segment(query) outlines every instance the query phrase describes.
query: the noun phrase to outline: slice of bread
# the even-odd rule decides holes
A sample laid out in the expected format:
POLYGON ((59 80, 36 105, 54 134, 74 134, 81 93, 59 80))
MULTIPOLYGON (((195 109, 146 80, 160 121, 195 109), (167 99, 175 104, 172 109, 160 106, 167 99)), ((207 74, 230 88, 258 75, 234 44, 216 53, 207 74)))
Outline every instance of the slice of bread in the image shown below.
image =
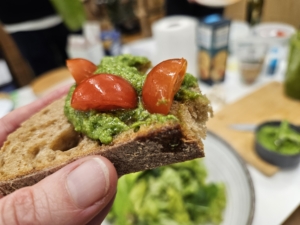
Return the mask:
POLYGON ((108 158, 114 165, 119 176, 129 173, 150 169, 164 165, 185 161, 204 156, 203 145, 200 139, 205 137, 206 131, 205 123, 212 112, 209 102, 205 97, 200 97, 193 101, 188 101, 183 104, 175 101, 172 106, 171 114, 176 115, 180 122, 170 122, 162 124, 153 124, 149 126, 143 126, 136 132, 130 130, 122 133, 116 136, 111 144, 107 145, 101 145, 98 141, 92 140, 85 136, 76 132, 64 114, 64 109, 65 97, 54 102, 36 114, 26 121, 14 132, 9 135, 0 152, 0 194, 6 195, 20 188, 34 184, 71 162, 82 157, 90 155, 101 155, 108 158))

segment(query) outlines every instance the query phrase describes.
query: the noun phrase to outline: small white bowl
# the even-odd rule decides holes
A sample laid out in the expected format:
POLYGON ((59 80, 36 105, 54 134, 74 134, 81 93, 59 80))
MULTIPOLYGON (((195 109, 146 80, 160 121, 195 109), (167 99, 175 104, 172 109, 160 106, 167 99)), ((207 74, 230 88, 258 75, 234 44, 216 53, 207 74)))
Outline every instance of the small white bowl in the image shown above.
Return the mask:
POLYGON ((296 29, 292 26, 288 24, 282 23, 262 23, 253 27, 253 34, 260 37, 268 40, 272 44, 281 44, 286 45, 291 37, 296 31, 296 29))

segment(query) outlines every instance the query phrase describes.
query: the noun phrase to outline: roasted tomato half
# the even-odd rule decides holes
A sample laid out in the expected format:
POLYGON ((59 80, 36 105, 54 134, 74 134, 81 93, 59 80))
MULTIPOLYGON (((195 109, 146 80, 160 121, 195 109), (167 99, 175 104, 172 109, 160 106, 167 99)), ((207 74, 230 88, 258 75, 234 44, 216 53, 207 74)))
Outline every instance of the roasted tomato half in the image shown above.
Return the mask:
POLYGON ((77 84, 81 83, 83 80, 93 75, 97 68, 97 66, 91 62, 85 59, 77 58, 75 59, 70 59, 66 61, 67 67, 71 74, 75 80, 77 84))
POLYGON ((144 107, 151 113, 159 113, 165 115, 169 113, 171 106, 173 102, 174 95, 176 94, 180 87, 185 75, 187 66, 187 60, 183 59, 172 59, 164 61, 155 66, 148 74, 143 87, 142 94, 142 99, 144 107))
POLYGON ((126 80, 119 76, 108 74, 98 74, 90 77, 84 80, 75 88, 71 101, 71 106, 76 109, 85 111, 93 109, 100 111, 106 111, 120 109, 133 109, 137 107, 137 95, 135 90, 130 83, 126 80))

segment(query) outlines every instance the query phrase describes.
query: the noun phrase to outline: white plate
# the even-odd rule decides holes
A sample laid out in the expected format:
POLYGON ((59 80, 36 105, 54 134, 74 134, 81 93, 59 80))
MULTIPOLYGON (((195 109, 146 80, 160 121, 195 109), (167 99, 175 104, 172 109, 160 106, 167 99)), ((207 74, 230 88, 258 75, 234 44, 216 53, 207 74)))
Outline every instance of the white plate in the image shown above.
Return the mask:
POLYGON ((194 0, 200 4, 207 6, 214 7, 221 7, 230 5, 240 1, 241 0, 194 0))
POLYGON ((205 154, 204 162, 208 172, 208 181, 222 182, 226 185, 227 203, 224 215, 224 219, 222 225, 249 225, 252 223, 254 212, 255 195, 252 180, 244 161, 240 158, 232 147, 222 139, 209 131, 207 137, 204 142, 205 154))

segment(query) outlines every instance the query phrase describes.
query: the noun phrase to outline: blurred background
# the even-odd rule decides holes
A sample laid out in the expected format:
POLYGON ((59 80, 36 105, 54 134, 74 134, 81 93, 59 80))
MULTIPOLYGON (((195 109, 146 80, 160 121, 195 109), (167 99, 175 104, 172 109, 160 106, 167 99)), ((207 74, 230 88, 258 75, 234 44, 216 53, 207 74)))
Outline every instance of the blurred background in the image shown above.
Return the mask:
MULTIPOLYGON (((0 118, 17 107, 27 104, 61 85, 74 81, 65 66, 65 61, 70 58, 85 58, 98 65, 104 56, 115 56, 121 54, 130 54, 148 57, 155 64, 167 58, 183 57, 188 60, 188 72, 197 78, 202 92, 210 99, 215 115, 208 123, 210 133, 207 143, 219 156, 218 149, 233 149, 234 153, 228 160, 228 168, 232 166, 232 171, 238 170, 247 171, 235 176, 241 176, 241 180, 234 180, 230 175, 218 176, 224 168, 220 167, 220 171, 212 171, 213 176, 227 185, 228 190, 235 190, 240 196, 227 192, 229 204, 223 224, 234 224, 226 222, 229 217, 229 212, 240 211, 233 203, 240 200, 247 205, 245 212, 245 222, 236 224, 280 224, 289 225, 300 224, 300 168, 297 161, 296 166, 286 169, 259 155, 254 146, 256 138, 255 127, 266 121, 285 121, 300 126, 300 25, 300 0, 118 0, 13 0, 0 2, 0 118), (248 193, 238 192, 242 189, 247 189, 248 193), (223 140, 231 146, 224 145, 223 140), (230 197, 238 199, 230 201, 230 197), (237 156, 238 162, 233 161, 237 156)), ((300 139, 298 136, 298 150, 297 157, 300 153, 300 139)), ((214 170, 211 165, 206 163, 209 171, 214 170)))
MULTIPOLYGON (((62 66, 64 57, 76 57, 89 52, 87 45, 96 45, 96 40, 101 45, 95 60, 99 61, 105 55, 116 55, 122 53, 122 46, 140 40, 153 36, 153 24, 163 18, 172 15, 181 15, 190 16, 200 21, 206 16, 213 14, 217 14, 230 21, 231 27, 229 32, 228 49, 233 51, 241 37, 275 35, 273 31, 255 30, 255 25, 269 23, 283 23, 294 28, 298 27, 299 19, 297 13, 298 2, 290 0, 285 3, 279 1, 257 0, 224 1, 228 3, 206 4, 210 1, 199 0, 200 5, 192 1, 144 0, 89 0, 75 1, 67 0, 63 1, 51 0, 44 3, 37 3, 33 1, 21 3, 0 3, 0 18, 2 22, 0 32, 0 46, 1 68, 2 72, 0 86, 2 90, 6 90, 4 86, 11 83, 16 87, 21 87, 28 84, 35 78, 52 69, 62 66), (22 24, 22 19, 26 22, 55 15, 55 12, 61 18, 46 27, 63 24, 64 33, 60 38, 64 40, 67 56, 62 56, 56 51, 56 64, 38 70, 32 61, 38 61, 28 54, 24 45, 34 41, 30 37, 22 42, 20 33, 25 33, 26 29, 31 30, 45 29, 43 27, 18 29, 17 25, 22 24), (50 2, 55 11, 48 13, 47 8, 42 10, 47 14, 33 15, 33 19, 23 14, 30 14, 30 8, 36 8, 50 2), (20 14, 19 19, 11 20, 11 14, 10 9, 20 14), (92 36, 97 32, 98 41, 92 36), (28 13, 23 9, 24 5, 28 8, 28 13), (84 29, 89 30, 84 33, 84 29)), ((291 35, 290 30, 288 34, 282 34, 287 40, 291 35)), ((282 55, 277 48, 274 55, 282 55)), ((196 44, 201 49, 201 41, 196 44)), ((48 39, 43 43, 50 44, 48 39)), ((284 27, 282 29, 291 29, 284 27)))

